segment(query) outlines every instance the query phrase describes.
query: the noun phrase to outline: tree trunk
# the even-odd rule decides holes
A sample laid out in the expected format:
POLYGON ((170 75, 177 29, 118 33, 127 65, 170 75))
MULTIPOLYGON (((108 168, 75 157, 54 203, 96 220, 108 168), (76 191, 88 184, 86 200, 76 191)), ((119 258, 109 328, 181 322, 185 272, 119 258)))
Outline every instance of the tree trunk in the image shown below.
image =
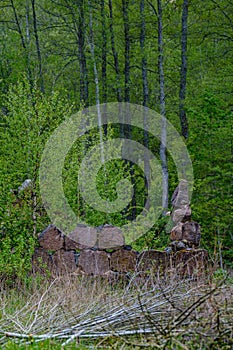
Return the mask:
POLYGON ((180 81, 179 102, 179 114, 181 125, 181 131, 184 138, 188 138, 188 124, 187 117, 185 111, 185 101, 186 91, 187 69, 187 32, 188 10, 188 0, 184 0, 183 2, 182 15, 182 23, 181 44, 181 66, 180 81))
POLYGON ((167 162, 166 147, 167 129, 166 120, 165 99, 164 82, 163 59, 163 30, 162 13, 162 9, 161 0, 157 0, 158 10, 158 66, 159 74, 160 96, 160 102, 161 124, 161 134, 160 153, 160 157, 162 164, 162 182, 163 180, 162 187, 163 185, 162 203, 163 213, 167 212, 168 204, 168 173, 167 162))
MULTIPOLYGON (((142 56, 141 62, 142 66, 142 72, 143 94, 143 106, 147 108, 149 99, 149 94, 147 76, 147 60, 145 52, 145 40, 146 32, 145 15, 144 10, 145 12, 145 0, 141 0, 140 3, 141 28, 140 39, 141 56, 142 56)), ((144 156, 144 164, 145 184, 145 188, 149 188, 150 186, 150 163, 146 156, 144 156)), ((147 120, 147 112, 146 108, 143 111, 144 134, 144 145, 148 150, 149 146, 149 136, 147 130, 146 132, 147 120)), ((150 203, 147 201, 148 205, 146 209, 149 208, 150 203)), ((145 198, 145 202, 144 205, 146 203, 146 199, 145 198)))
POLYGON ((88 77, 86 61, 85 50, 85 37, 84 6, 84 0, 78 0, 77 4, 78 6, 79 11, 78 22, 77 34, 78 40, 78 55, 79 59, 80 75, 80 101, 84 103, 84 107, 88 107, 88 77))
MULTIPOLYGON (((130 102, 130 45, 129 22, 129 18, 128 14, 129 8, 129 0, 122 0, 123 19, 124 25, 125 53, 124 51, 125 57, 125 65, 124 69, 125 83, 124 98, 125 102, 130 102)), ((124 137, 131 139, 132 137, 131 124, 130 107, 128 111, 125 116, 125 120, 124 121, 125 125, 123 133, 124 133, 124 137)), ((135 219, 137 214, 136 205, 136 200, 135 193, 132 198, 132 215, 129 215, 128 219, 130 220, 134 220, 135 219)), ((133 186, 135 185, 134 172, 133 164, 130 163, 130 172, 131 182, 133 186)), ((131 152, 131 151, 127 149, 125 150, 126 154, 131 152)), ((124 149, 123 152, 124 154, 124 149)))
POLYGON ((124 27, 125 47, 125 66, 124 70, 125 78, 125 102, 130 102, 130 46, 129 27, 128 8, 129 4, 129 0, 122 0, 123 15, 124 27))
MULTIPOLYGON (((33 83, 32 74, 30 66, 30 59, 29 48, 25 41, 21 28, 18 17, 16 9, 13 0, 10 0, 11 6, 13 10, 15 22, 17 27, 17 30, 19 34, 22 46, 24 50, 26 59, 26 67, 27 71, 28 79, 30 86, 31 92, 33 88, 33 83)), ((27 16, 29 13, 30 12, 27 12, 27 16)), ((28 29, 29 29, 29 27, 25 28, 28 29)), ((27 25, 29 24, 28 22, 27 25)))
POLYGON ((106 30, 105 11, 105 0, 101 0, 101 10, 102 30, 102 99, 105 104, 107 101, 107 39, 106 30))
POLYGON ((145 37, 146 33, 145 14, 144 12, 145 8, 145 0, 141 0, 140 5, 141 25, 140 43, 142 58, 142 72, 143 92, 143 106, 148 106, 149 96, 148 84, 147 77, 147 60, 145 52, 145 37))
POLYGON ((112 55, 113 53, 114 64, 116 75, 116 83, 117 89, 116 87, 117 97, 117 101, 119 102, 123 101, 122 100, 120 85, 120 74, 119 67, 118 54, 115 47, 115 40, 113 26, 113 15, 112 4, 112 0, 109 0, 109 8, 110 26, 111 43, 112 55))
MULTIPOLYGON (((106 18, 105 7, 105 0, 101 0, 101 10, 102 30, 102 99, 103 103, 107 104, 107 40, 106 23, 105 16, 106 18)), ((102 119, 105 124, 103 126, 104 134, 106 137, 107 133, 107 110, 106 112, 107 105, 104 105, 102 116, 102 119)))
POLYGON ((35 0, 31 0, 32 8, 33 20, 34 36, 35 34, 36 47, 38 60, 39 70, 39 84, 41 92, 45 92, 44 88, 44 84, 42 66, 42 60, 40 47, 38 33, 37 25, 37 21, 35 5, 35 0))
POLYGON ((90 48, 93 62, 94 72, 95 81, 96 93, 96 103, 98 119, 99 130, 100 142, 101 162, 104 164, 104 157, 103 138, 102 119, 102 117, 100 107, 100 102, 99 85, 98 74, 96 62, 95 57, 94 37, 93 32, 93 21, 92 10, 91 5, 89 0, 88 2, 89 11, 90 17, 90 48))

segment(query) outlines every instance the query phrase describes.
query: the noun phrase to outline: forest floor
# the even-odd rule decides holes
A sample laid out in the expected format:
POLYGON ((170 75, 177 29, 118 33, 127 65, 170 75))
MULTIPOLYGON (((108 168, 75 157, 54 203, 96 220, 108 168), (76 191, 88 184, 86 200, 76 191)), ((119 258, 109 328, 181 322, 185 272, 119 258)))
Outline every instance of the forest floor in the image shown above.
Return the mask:
POLYGON ((201 349, 233 349, 233 282, 232 277, 223 278, 222 274, 217 274, 213 277, 180 280, 176 277, 166 279, 152 276, 145 278, 133 278, 128 282, 109 283, 106 279, 92 277, 72 275, 49 280, 40 276, 28 278, 25 284, 15 283, 13 288, 3 284, 0 293, 0 348, 5 349, 95 349, 103 348, 110 349, 201 349))

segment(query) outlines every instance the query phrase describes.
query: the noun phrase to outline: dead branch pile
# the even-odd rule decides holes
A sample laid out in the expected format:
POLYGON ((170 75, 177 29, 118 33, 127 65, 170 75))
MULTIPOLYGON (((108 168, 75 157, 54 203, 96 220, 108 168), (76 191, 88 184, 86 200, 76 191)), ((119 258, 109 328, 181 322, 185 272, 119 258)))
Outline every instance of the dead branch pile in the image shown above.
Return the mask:
POLYGON ((41 294, 40 290, 33 292, 30 298, 26 297, 25 303, 18 309, 11 306, 9 298, 3 292, 1 296, 0 345, 3 346, 11 338, 18 343, 38 342, 48 339, 54 339, 61 340, 65 345, 77 338, 95 338, 113 336, 119 337, 140 334, 153 334, 154 337, 166 339, 178 334, 190 337, 194 332, 205 337, 214 337, 220 333, 232 337, 233 322, 232 318, 233 310, 231 290, 225 285, 212 286, 202 285, 193 285, 189 282, 180 282, 176 284, 166 286, 156 285, 149 290, 125 290, 121 292, 117 290, 111 291, 100 287, 94 283, 87 287, 83 285, 79 286, 70 282, 59 287, 60 281, 54 280, 41 294))

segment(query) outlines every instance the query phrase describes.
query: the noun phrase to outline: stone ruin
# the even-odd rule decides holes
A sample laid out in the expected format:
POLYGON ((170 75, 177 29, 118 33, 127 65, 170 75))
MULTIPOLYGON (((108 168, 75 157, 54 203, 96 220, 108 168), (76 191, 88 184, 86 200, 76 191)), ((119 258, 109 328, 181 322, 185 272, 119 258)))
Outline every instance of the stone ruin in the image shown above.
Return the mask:
POLYGON ((207 266, 208 254, 206 250, 198 249, 200 242, 200 224, 191 220, 191 210, 189 201, 186 181, 182 180, 172 196, 172 211, 171 216, 174 226, 171 231, 170 236, 171 243, 164 251, 152 250, 137 252, 125 244, 124 238, 120 228, 109 225, 105 225, 96 228, 83 225, 78 225, 75 230, 68 235, 64 235, 60 230, 53 225, 49 225, 38 237, 38 246, 33 257, 33 272, 49 272, 52 277, 71 273, 79 275, 100 276, 117 279, 120 275, 126 278, 134 273, 140 276, 144 276, 152 273, 156 275, 164 275, 175 274, 182 277, 191 276, 199 276, 205 273, 207 266))
POLYGON ((171 200, 173 209, 172 210, 172 221, 174 225, 171 231, 170 238, 171 242, 170 249, 175 252, 181 250, 187 250, 187 251, 198 248, 200 244, 201 233, 200 232, 200 226, 198 223, 191 220, 191 211, 188 192, 188 184, 186 180, 181 180, 174 193, 171 200))

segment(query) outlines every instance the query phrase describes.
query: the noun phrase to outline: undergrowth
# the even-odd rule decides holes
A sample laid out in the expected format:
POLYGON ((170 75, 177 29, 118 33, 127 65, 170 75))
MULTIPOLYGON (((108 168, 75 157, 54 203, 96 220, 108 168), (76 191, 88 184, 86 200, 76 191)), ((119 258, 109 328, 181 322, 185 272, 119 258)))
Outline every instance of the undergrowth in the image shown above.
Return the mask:
POLYGON ((5 349, 96 349, 100 348, 113 349, 139 349, 143 348, 156 349, 233 349, 233 287, 231 278, 217 274, 210 278, 180 280, 175 276, 167 278, 158 276, 132 276, 130 283, 111 281, 107 278, 80 276, 72 274, 51 280, 35 277, 28 285, 18 284, 10 288, 3 284, 0 293, 0 348, 5 349))

